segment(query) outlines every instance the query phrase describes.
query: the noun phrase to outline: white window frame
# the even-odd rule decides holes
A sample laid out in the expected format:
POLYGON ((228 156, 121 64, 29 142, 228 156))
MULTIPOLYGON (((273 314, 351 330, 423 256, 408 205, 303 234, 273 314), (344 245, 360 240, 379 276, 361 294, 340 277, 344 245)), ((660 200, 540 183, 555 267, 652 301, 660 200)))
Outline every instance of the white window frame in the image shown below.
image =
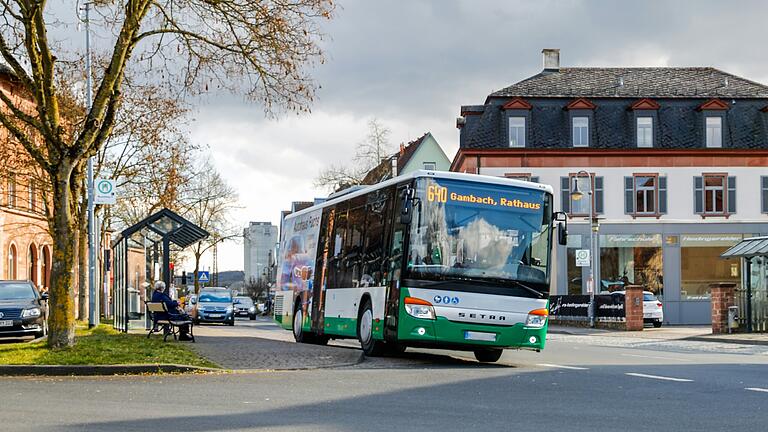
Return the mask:
POLYGON ((706 144, 706 148, 722 148, 723 134, 722 130, 723 122, 723 118, 719 116, 708 116, 705 118, 706 144))
POLYGON ((727 176, 719 175, 705 174, 702 181, 703 189, 703 213, 706 215, 721 215, 726 214, 727 204, 727 176), (715 186, 707 185, 707 178, 718 179, 722 182, 720 186, 715 186), (717 202, 716 197, 718 193, 721 195, 720 204, 721 202, 721 209, 716 208, 717 202), (708 196, 710 196, 712 205, 711 209, 707 207, 708 196))
POLYGON ((654 215, 658 214, 658 176, 642 174, 633 174, 635 209, 635 214, 642 215, 654 215), (653 186, 646 186, 639 183, 640 179, 653 179, 653 186), (638 197, 642 197, 641 200, 643 204, 643 209, 641 212, 638 203, 638 197), (651 200, 653 208, 649 210, 649 195, 651 200))
POLYGON ((589 147, 589 117, 585 116, 573 116, 572 119, 572 135, 573 147, 589 147))
POLYGON ((636 118, 637 142, 637 148, 653 148, 653 117, 644 116, 640 116, 636 118))
POLYGON ((423 162, 423 168, 426 170, 432 170, 432 171, 436 170, 436 162, 423 162))
POLYGON ((509 136, 509 148, 524 148, 526 145, 526 117, 513 116, 508 118, 509 136))

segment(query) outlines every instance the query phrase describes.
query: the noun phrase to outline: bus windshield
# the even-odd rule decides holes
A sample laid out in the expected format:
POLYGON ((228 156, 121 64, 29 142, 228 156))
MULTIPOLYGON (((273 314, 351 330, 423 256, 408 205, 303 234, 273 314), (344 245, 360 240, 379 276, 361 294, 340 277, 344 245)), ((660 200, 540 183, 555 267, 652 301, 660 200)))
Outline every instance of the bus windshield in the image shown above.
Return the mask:
POLYGON ((543 191, 512 186, 420 177, 416 183, 416 197, 413 213, 408 260, 409 278, 439 280, 455 279, 464 280, 486 280, 502 284, 518 281, 539 291, 548 291, 549 273, 548 269, 550 250, 551 195, 543 191))

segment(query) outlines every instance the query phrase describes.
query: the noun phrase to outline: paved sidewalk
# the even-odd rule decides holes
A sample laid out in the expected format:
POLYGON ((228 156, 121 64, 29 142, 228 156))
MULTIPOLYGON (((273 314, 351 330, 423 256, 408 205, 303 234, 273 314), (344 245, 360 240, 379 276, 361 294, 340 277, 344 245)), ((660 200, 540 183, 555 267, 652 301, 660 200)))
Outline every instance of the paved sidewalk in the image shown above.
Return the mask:
POLYGON ((242 326, 239 322, 234 327, 212 326, 195 326, 196 343, 187 345, 204 357, 224 368, 236 370, 284 370, 309 369, 349 366, 362 362, 362 351, 351 347, 298 344, 292 341, 292 334, 276 327, 265 320, 264 329, 242 326))
POLYGON ((565 334, 585 336, 593 335, 604 337, 634 338, 656 340, 686 340, 707 342, 728 343, 751 345, 768 345, 768 334, 762 333, 740 333, 713 335, 710 326, 665 326, 661 328, 646 328, 642 331, 622 331, 551 325, 548 332, 555 334, 565 334))

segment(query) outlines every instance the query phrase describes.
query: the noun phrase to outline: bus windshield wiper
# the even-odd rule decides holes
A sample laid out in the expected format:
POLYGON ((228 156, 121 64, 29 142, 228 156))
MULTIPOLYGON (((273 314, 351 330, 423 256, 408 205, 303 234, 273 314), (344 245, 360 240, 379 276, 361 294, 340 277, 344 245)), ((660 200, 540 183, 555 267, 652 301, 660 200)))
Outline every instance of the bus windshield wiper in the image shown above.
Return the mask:
POLYGON ((502 283, 511 283, 535 295, 539 298, 543 298, 545 295, 541 292, 532 288, 525 284, 517 280, 513 279, 491 278, 493 280, 502 283))

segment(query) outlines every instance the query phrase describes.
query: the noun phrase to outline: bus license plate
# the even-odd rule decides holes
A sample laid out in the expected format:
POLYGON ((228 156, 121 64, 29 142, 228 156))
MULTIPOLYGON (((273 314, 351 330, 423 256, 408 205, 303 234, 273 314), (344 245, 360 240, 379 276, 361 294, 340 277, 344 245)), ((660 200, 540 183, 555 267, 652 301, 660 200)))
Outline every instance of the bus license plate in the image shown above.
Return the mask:
POLYGON ((13 326, 13 321, 11 320, 0 320, 0 327, 8 327, 13 326))
POLYGON ((496 334, 494 333, 479 332, 471 331, 465 331, 464 335, 466 340, 490 341, 492 342, 496 340, 496 334))

